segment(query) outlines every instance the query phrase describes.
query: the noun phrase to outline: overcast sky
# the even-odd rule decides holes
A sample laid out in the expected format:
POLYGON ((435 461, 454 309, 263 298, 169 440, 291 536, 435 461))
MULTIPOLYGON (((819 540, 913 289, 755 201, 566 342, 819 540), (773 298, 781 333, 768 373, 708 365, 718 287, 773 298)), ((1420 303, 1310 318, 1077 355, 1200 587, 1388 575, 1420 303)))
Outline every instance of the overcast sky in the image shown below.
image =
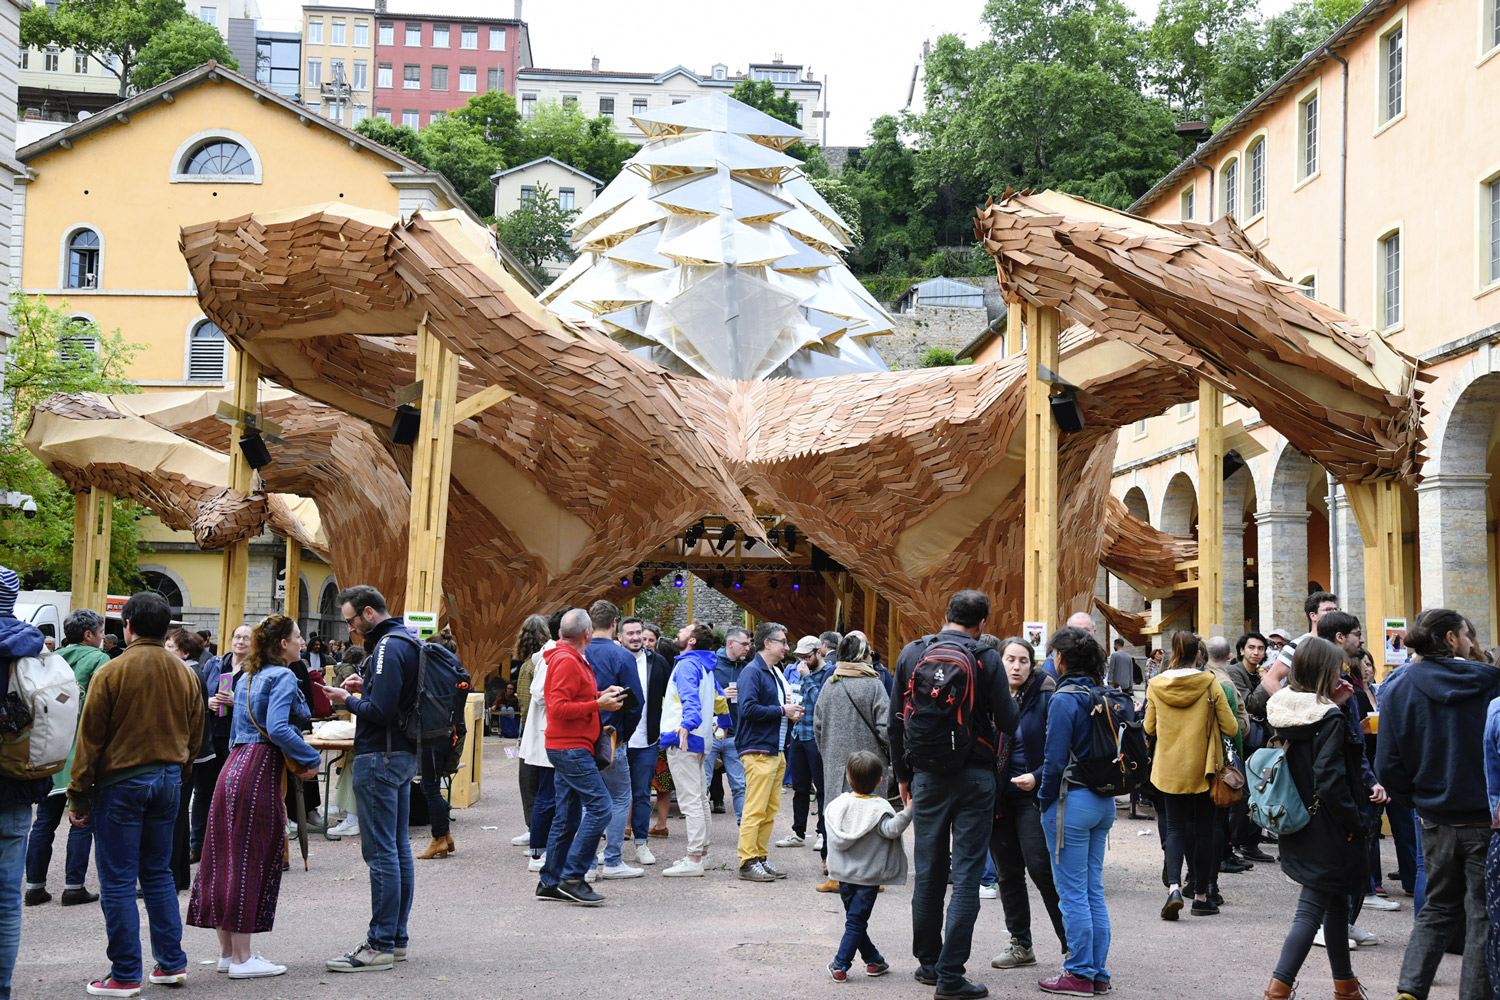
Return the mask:
MULTIPOLYGON (((655 73, 679 64, 702 74, 718 61, 742 72, 750 61, 767 61, 779 52, 786 62, 810 66, 818 78, 828 77, 828 144, 863 145, 870 123, 879 115, 903 109, 923 42, 951 32, 973 40, 983 36, 979 19, 984 0, 926 0, 899 4, 892 0, 764 0, 754 5, 687 4, 679 0, 524 0, 522 16, 529 23, 534 64, 551 68, 587 68, 596 55, 604 69, 655 73)), ((514 0, 389 0, 392 11, 512 16, 514 0)), ((259 0, 266 18, 298 18, 297 0, 259 0)), ((1158 0, 1126 0, 1144 18, 1153 17, 1158 0)), ((1263 10, 1282 10, 1291 0, 1262 0, 1263 10)))

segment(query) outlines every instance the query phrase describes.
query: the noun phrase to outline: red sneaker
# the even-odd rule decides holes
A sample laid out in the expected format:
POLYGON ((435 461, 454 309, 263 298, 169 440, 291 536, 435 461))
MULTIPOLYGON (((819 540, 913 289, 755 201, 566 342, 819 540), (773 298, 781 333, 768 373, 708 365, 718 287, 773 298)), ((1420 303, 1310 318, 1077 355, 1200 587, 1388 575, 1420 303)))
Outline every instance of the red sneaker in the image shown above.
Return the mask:
POLYGON ((139 981, 132 983, 125 983, 109 975, 99 980, 90 982, 87 986, 87 991, 90 995, 113 997, 136 997, 140 995, 141 985, 139 981))
POLYGON ((868 977, 877 977, 885 975, 890 971, 890 967, 888 963, 883 961, 875 963, 866 963, 865 970, 868 977))
POLYGON ((1095 996, 1095 985, 1092 980, 1080 978, 1065 971, 1056 977, 1037 981, 1042 991, 1065 996, 1090 997, 1095 996))
POLYGON ((149 976, 149 981, 153 984, 161 985, 180 986, 185 983, 187 971, 185 967, 176 971, 166 971, 160 965, 156 965, 149 976))
POLYGON ((1378 884, 1374 886, 1373 894, 1378 897, 1384 899, 1388 898, 1388 894, 1383 885, 1378 884))
POLYGON ((848 980, 848 970, 840 967, 831 962, 827 967, 829 973, 833 980, 838 983, 846 983, 848 980))

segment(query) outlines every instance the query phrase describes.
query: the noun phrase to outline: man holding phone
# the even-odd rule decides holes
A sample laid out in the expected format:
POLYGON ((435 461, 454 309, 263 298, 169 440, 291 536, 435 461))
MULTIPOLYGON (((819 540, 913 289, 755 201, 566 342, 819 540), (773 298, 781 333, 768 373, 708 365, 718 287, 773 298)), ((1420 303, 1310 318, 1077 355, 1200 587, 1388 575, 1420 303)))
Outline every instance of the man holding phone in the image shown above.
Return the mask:
POLYGON ((746 776, 746 793, 738 846, 740 879, 765 883, 786 875, 768 863, 769 838, 780 803, 782 783, 785 772, 785 753, 792 725, 803 716, 803 707, 792 703, 791 691, 781 670, 777 668, 788 652, 785 626, 767 621, 756 628, 752 643, 756 654, 738 677, 739 709, 737 743, 746 776))
POLYGON ((595 674, 599 691, 617 687, 621 693, 622 706, 615 710, 600 710, 600 726, 613 727, 617 749, 612 764, 600 772, 612 804, 611 816, 605 829, 605 847, 600 875, 606 879, 640 878, 644 873, 644 868, 624 864, 622 856, 623 834, 631 815, 632 787, 629 755, 626 745, 640 722, 644 700, 634 656, 613 640, 619 616, 619 608, 607 600, 598 600, 589 608, 594 636, 584 651, 585 658, 595 674))

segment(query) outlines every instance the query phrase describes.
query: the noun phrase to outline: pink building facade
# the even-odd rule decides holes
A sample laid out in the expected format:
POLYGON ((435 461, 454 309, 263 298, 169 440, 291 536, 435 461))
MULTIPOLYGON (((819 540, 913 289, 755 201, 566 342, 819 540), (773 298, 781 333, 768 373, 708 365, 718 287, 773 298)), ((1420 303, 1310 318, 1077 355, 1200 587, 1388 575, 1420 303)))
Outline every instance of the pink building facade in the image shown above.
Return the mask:
POLYGON ((375 49, 373 87, 374 114, 397 124, 424 127, 479 94, 494 90, 515 94, 516 71, 531 65, 529 34, 526 23, 517 19, 480 19, 422 14, 404 14, 384 11, 375 13, 375 49))

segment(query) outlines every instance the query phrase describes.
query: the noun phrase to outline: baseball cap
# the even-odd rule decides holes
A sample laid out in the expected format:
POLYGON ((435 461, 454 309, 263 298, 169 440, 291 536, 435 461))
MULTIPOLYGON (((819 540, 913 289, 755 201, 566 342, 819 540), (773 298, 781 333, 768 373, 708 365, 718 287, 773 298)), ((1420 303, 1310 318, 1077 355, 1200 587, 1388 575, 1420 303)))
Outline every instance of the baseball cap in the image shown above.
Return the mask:
POLYGON ((1285 629, 1277 627, 1270 630, 1267 634, 1268 638, 1278 637, 1285 641, 1291 641, 1294 637, 1285 629))
POLYGON ((799 656, 807 655, 817 651, 821 648, 822 643, 820 638, 812 636, 804 636, 799 640, 794 653, 799 656))

